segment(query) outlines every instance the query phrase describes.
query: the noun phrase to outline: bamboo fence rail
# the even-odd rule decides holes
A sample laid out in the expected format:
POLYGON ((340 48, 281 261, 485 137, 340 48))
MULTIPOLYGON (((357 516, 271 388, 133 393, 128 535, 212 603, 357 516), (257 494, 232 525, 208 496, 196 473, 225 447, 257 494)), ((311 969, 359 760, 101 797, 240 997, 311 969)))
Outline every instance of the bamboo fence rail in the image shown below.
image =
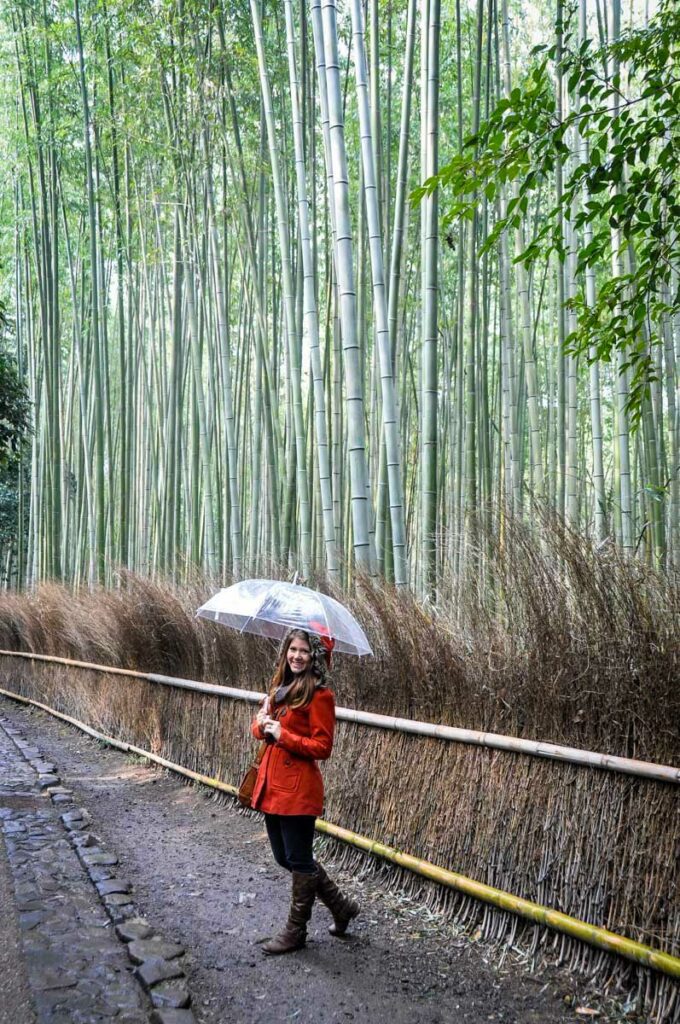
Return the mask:
MULTIPOLYGON (((336 717, 340 720, 382 729, 512 752, 574 764, 608 770, 669 783, 680 784, 680 768, 612 755, 598 753, 577 748, 483 731, 472 730, 346 708, 336 708, 336 717)), ((58 664, 65 666, 133 678, 216 696, 257 703, 264 697, 265 693, 206 683, 199 681, 102 665, 37 653, 0 650, 0 657, 13 657, 58 664)))
MULTIPOLYGON (((469 878, 322 819, 316 819, 317 830, 415 873, 496 907, 552 929, 595 947, 620 956, 674 978, 680 978, 680 958, 571 916, 469 878)), ((78 720, 39 702, 0 687, 0 695, 34 706, 78 728, 95 739, 128 753, 143 757, 165 768, 197 782, 234 796, 238 793, 237 787, 179 765, 152 752, 106 735, 78 720)), ((117 669, 116 674, 152 676, 117 669)), ((47 658, 43 656, 39 660, 67 661, 67 659, 47 658)), ((211 691, 226 689, 219 687, 210 687, 211 691)), ((250 691, 236 691, 242 695, 250 691)))

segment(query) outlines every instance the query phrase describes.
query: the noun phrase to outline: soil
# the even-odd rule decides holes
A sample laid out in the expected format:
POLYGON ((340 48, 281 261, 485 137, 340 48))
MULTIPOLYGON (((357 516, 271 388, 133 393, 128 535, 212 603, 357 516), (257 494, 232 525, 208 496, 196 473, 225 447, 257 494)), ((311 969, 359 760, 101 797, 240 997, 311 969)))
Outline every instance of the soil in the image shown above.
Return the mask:
POLYGON ((0 698, 2 709, 57 768, 63 783, 74 790, 75 806, 86 806, 92 818, 91 830, 120 858, 121 874, 132 881, 136 906, 166 939, 179 941, 186 949, 193 1009, 199 1024, 370 1024, 442 1024, 454 1021, 458 1024, 564 1024, 586 1019, 607 1019, 580 991, 584 983, 549 967, 534 975, 519 961, 456 931, 451 922, 398 893, 385 893, 373 872, 340 873, 328 859, 323 863, 345 890, 361 902, 363 912, 353 924, 351 937, 340 941, 328 935, 329 914, 320 904, 315 908, 307 948, 284 957, 264 957, 259 945, 286 921, 289 878, 273 863, 261 817, 243 812, 203 787, 186 785, 176 777, 102 745, 45 713, 0 698))

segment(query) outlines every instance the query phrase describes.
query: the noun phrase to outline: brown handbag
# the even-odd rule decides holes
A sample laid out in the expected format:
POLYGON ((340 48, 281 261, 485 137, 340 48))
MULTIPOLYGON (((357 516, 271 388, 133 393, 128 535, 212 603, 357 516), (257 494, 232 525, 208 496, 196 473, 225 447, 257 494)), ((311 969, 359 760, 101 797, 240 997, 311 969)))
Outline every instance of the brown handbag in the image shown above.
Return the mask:
POLYGON ((257 778, 259 767, 267 747, 266 742, 261 742, 256 753, 253 761, 247 770, 240 784, 237 796, 239 803, 244 807, 251 808, 252 804, 252 798, 257 778))

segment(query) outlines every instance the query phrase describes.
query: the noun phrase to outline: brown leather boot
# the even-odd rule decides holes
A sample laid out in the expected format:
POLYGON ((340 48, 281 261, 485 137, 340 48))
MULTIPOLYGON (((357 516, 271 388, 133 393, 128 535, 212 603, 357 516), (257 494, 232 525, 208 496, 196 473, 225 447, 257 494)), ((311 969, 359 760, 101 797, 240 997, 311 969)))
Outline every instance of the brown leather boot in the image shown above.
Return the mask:
POLYGON ((318 885, 318 872, 308 873, 292 872, 292 897, 288 920, 282 932, 262 945, 262 951, 269 955, 281 954, 291 952, 304 946, 306 942, 306 934, 307 924, 310 919, 318 885))
POLYGON ((321 865, 317 863, 318 882, 317 895, 330 911, 335 922, 329 928, 330 934, 337 937, 343 937, 351 920, 359 914, 360 906, 356 901, 343 895, 336 884, 331 880, 321 865))

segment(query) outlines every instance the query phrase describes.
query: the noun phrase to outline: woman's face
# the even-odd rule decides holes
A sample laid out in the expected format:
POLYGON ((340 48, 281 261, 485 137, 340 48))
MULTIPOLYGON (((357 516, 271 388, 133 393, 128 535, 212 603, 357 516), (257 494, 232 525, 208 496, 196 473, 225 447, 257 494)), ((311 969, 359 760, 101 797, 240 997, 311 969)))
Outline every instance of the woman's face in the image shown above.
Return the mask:
POLYGON ((311 650, 307 642, 300 637, 294 636, 292 639, 287 652, 287 662, 290 669, 293 674, 301 674, 307 671, 311 663, 312 657, 311 650))

